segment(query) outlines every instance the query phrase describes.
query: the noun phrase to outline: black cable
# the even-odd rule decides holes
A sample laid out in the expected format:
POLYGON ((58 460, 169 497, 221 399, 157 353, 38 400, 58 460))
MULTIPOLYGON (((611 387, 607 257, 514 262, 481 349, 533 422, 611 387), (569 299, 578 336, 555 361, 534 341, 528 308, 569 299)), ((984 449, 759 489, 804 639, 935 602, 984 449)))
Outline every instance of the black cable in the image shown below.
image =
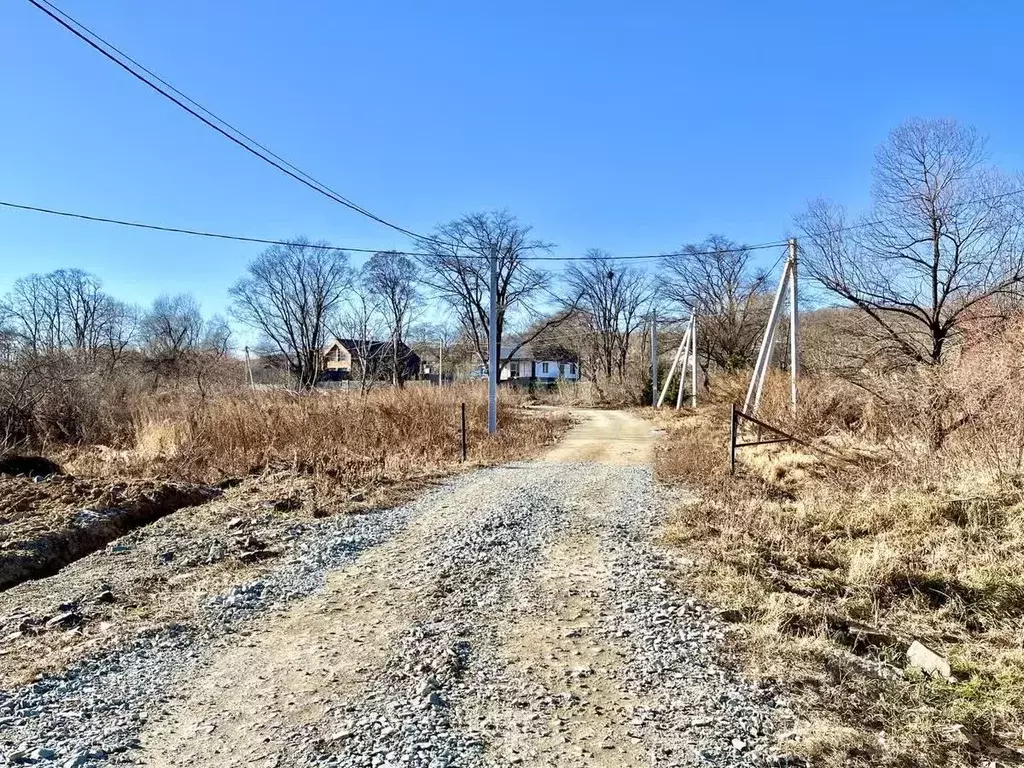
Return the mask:
MULTIPOLYGON (((7 208, 95 222, 111 224, 133 228, 225 240, 271 245, 288 245, 293 244, 288 241, 222 233, 138 222, 59 210, 0 200, 0 205, 7 208)), ((310 245, 307 247, 332 251, 348 251, 366 253, 386 252, 415 257, 429 257, 435 254, 421 251, 407 251, 390 248, 351 248, 323 245, 310 245)), ((546 261, 559 262, 586 261, 589 257, 536 256, 523 258, 522 261, 546 261)), ((630 260, 658 259, 689 254, 681 252, 652 255, 638 255, 613 258, 617 261, 630 260)), ((734 249, 734 251, 755 250, 772 247, 779 247, 777 242, 734 249)), ((480 255, 459 256, 464 259, 485 260, 490 257, 480 255)), ((703 252, 690 252, 690 255, 710 255, 724 251, 705 251, 703 252)))
MULTIPOLYGON (((342 195, 318 180, 229 122, 189 96, 106 39, 47 0, 39 0, 46 6, 80 28, 136 67, 141 70, 191 104, 246 140, 315 184, 355 205, 342 195)), ((363 210, 362 206, 355 206, 363 210)))
MULTIPOLYGON (((431 238, 404 228, 382 218, 331 190, 303 172, 296 173, 270 157, 262 153, 222 128, 137 71, 81 32, 60 16, 64 16, 74 24, 93 35, 86 27, 45 0, 27 0, 33 5, 70 32, 130 74, 202 122, 245 150, 294 179, 334 201, 383 225, 418 240, 437 242, 431 238), (44 7, 43 2, 55 10, 44 7)), ((230 128, 230 125, 190 99, 188 100, 230 128)), ((246 136, 234 128, 239 135, 246 136)), ((98 35, 94 35, 98 40, 102 40, 98 35)), ((259 145, 246 137, 251 143, 259 145)), ((126 56, 129 61, 134 61, 126 56)))
MULTIPOLYGON (((287 241, 211 232, 121 220, 20 204, 0 200, 0 206, 9 208, 65 217, 142 229, 212 238, 261 244, 287 246, 295 243, 287 241)), ((370 253, 385 251, 411 256, 428 255, 415 252, 394 251, 393 249, 378 249, 350 248, 317 244, 309 244, 305 247, 329 251, 348 251, 370 253)))

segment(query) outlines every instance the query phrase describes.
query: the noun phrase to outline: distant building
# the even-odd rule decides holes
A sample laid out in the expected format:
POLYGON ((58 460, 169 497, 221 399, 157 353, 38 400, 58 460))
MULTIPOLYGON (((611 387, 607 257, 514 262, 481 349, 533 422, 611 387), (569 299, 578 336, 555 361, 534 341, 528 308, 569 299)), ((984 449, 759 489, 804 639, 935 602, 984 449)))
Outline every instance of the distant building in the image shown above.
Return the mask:
MULTIPOLYGON (((500 381, 516 384, 526 384, 533 382, 550 384, 559 381, 577 381, 579 377, 579 364, 576 357, 564 349, 543 347, 526 344, 519 348, 501 369, 499 375, 500 381)), ((487 374, 487 365, 479 365, 477 375, 484 378, 487 374)))
MULTIPOLYGON (((392 343, 388 341, 379 341, 333 338, 324 351, 324 379, 328 380, 341 381, 363 376, 375 379, 386 379, 391 377, 394 356, 392 343)), ((403 380, 414 380, 419 377, 421 365, 420 357, 404 343, 398 345, 398 358, 403 380)))

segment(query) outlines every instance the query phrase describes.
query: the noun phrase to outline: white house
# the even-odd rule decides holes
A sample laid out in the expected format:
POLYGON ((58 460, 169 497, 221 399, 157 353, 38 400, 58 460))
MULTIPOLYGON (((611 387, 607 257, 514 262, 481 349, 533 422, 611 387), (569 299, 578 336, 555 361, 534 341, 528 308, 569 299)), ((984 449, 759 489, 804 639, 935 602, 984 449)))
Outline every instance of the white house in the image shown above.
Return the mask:
MULTIPOLYGON (((575 381, 579 379, 579 364, 575 358, 561 351, 534 349, 532 345, 526 344, 516 351, 512 358, 500 369, 499 380, 507 382, 525 384, 531 382, 553 383, 557 381, 575 381)), ((478 369, 478 375, 487 376, 487 365, 481 365, 478 369)), ((503 342, 504 349, 516 342, 503 342)))

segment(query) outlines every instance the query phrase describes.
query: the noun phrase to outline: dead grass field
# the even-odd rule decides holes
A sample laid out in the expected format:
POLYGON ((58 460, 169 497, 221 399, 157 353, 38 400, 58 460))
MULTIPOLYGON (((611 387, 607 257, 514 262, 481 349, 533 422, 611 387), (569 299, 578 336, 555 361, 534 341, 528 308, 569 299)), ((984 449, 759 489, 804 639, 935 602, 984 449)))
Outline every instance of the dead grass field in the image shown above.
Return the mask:
POLYGON ((327 516, 364 513, 401 503, 445 476, 472 467, 532 456, 554 442, 571 422, 565 412, 528 410, 516 394, 503 392, 498 413, 502 429, 494 438, 486 434, 486 389, 468 386, 438 389, 381 390, 362 397, 345 393, 230 392, 202 399, 181 391, 137 399, 121 416, 125 438, 110 445, 48 443, 44 452, 61 463, 68 475, 0 477, 0 684, 23 682, 42 672, 54 672, 84 655, 138 633, 193 620, 199 597, 274 567, 298 531, 327 516), (458 406, 466 402, 470 456, 462 464, 458 406))
MULTIPOLYGON (((859 766, 1011 765, 1021 763, 1024 729, 1024 483, 999 442, 1013 431, 978 417, 976 427, 952 439, 942 451, 933 452, 910 432, 855 407, 856 398, 838 397, 830 384, 811 380, 804 383, 807 403, 802 419, 788 427, 813 436, 817 451, 796 446, 743 448, 738 475, 728 475, 728 401, 741 398, 739 381, 721 383, 718 400, 694 414, 663 412, 659 418, 667 433, 656 455, 656 473, 663 482, 687 485, 699 498, 678 510, 666 534, 669 543, 689 551, 696 562, 695 585, 737 622, 751 672, 778 680, 797 695, 810 718, 791 738, 791 750, 816 765, 859 766), (907 649, 915 639, 949 660, 950 678, 924 674, 908 662, 907 649)), ((774 424, 784 420, 780 386, 765 407, 774 424)))

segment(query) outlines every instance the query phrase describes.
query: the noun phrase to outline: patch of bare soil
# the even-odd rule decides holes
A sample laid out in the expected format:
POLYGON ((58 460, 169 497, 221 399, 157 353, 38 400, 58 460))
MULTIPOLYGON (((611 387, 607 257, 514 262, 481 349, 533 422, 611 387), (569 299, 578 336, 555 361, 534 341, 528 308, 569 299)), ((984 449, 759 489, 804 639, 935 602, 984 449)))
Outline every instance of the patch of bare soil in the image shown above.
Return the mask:
POLYGON ((184 507, 204 503, 220 493, 215 489, 187 484, 138 481, 111 484, 73 478, 65 475, 54 475, 47 479, 36 480, 21 476, 0 478, 0 591, 25 581, 52 575, 66 565, 104 546, 128 531, 184 507))
POLYGON ((83 656, 148 630, 174 624, 191 624, 201 607, 200 597, 258 576, 288 555, 289 544, 318 518, 341 513, 358 513, 373 507, 403 501, 430 479, 422 476, 404 483, 327 498, 312 478, 282 470, 248 478, 213 492, 206 487, 144 481, 121 483, 58 476, 39 484, 25 478, 0 478, 3 515, 0 572, 20 576, 20 582, 0 593, 0 686, 22 683, 42 673, 54 673, 83 656), (72 552, 93 550, 60 571, 55 564, 72 552), (93 512, 109 509, 135 510, 118 518, 93 512))

